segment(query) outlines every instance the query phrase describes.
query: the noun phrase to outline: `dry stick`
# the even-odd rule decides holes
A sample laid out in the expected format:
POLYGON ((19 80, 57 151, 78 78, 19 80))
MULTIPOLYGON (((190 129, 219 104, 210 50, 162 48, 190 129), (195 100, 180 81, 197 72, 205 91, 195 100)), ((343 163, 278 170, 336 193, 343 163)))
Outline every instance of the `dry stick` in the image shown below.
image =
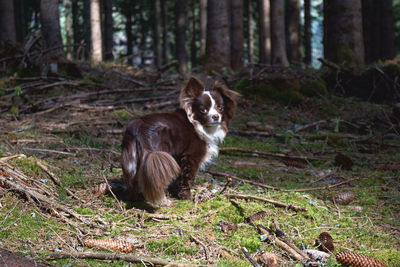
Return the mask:
POLYGON ((39 205, 45 208, 50 210, 53 209, 64 212, 68 214, 82 222, 87 224, 88 222, 80 215, 74 211, 57 203, 56 200, 48 198, 40 193, 33 190, 32 189, 22 185, 22 184, 15 183, 10 181, 6 178, 2 176, 0 176, 0 182, 7 185, 10 189, 10 190, 18 192, 26 196, 36 200, 39 201, 39 205))
POLYGON ((229 151, 247 153, 255 153, 261 155, 269 156, 274 157, 286 159, 306 160, 308 161, 313 160, 327 161, 323 158, 313 157, 301 156, 287 155, 279 153, 275 153, 262 151, 246 149, 237 148, 233 147, 223 147, 218 150, 224 152, 225 152, 229 151))
POLYGON ((288 189, 284 189, 272 186, 267 185, 250 180, 244 179, 225 173, 208 170, 205 172, 208 173, 214 176, 216 176, 223 177, 227 179, 231 178, 231 179, 250 184, 264 188, 269 189, 286 192, 301 192, 312 191, 330 189, 350 182, 356 180, 360 179, 360 177, 356 177, 339 183, 327 186, 309 188, 297 189, 291 189, 293 190, 288 189))
POLYGON ((242 250, 242 251, 246 257, 254 267, 259 267, 259 264, 253 259, 248 251, 244 246, 241 250, 242 250))
POLYGON ((271 200, 264 198, 251 195, 230 194, 229 194, 226 194, 227 197, 233 198, 244 199, 248 199, 257 200, 272 204, 279 207, 282 207, 286 209, 291 209, 295 211, 306 211, 308 210, 304 207, 299 206, 292 204, 286 204, 282 202, 271 200))
POLYGON ((18 158, 24 158, 28 157, 24 154, 17 154, 15 155, 14 155, 3 157, 0 158, 0 161, 5 162, 11 159, 18 158))
POLYGON ((83 252, 78 253, 70 253, 72 254, 64 253, 57 253, 47 254, 45 257, 48 259, 57 259, 74 258, 85 259, 92 258, 90 259, 113 260, 123 260, 129 262, 150 263, 154 265, 163 265, 185 267, 193 267, 206 266, 204 265, 188 264, 184 263, 171 261, 162 259, 147 257, 142 257, 130 255, 113 253, 101 253, 83 252))
POLYGON ((107 186, 108 191, 110 192, 118 204, 122 212, 123 211, 124 213, 124 209, 121 203, 116 196, 112 190, 112 188, 108 182, 103 172, 102 175, 102 176, 107 186))
POLYGON ((308 257, 307 253, 298 248, 293 242, 292 240, 287 237, 285 233, 281 230, 277 221, 275 217, 274 222, 274 223, 277 233, 278 231, 282 234, 277 237, 280 239, 292 248, 299 254, 306 258, 308 258, 308 257))
POLYGON ((274 235, 269 232, 263 225, 259 224, 258 226, 257 224, 257 229, 267 236, 268 240, 272 241, 283 249, 287 252, 288 252, 291 257, 299 261, 303 262, 310 258, 308 258, 304 257, 297 252, 284 242, 279 239, 274 235))
POLYGON ((209 252, 206 245, 197 238, 194 236, 188 233, 190 238, 195 242, 202 246, 204 251, 205 257, 205 258, 208 262, 209 256, 209 252))
MULTIPOLYGON (((42 163, 38 160, 35 160, 36 164, 46 172, 52 179, 56 185, 60 186, 61 182, 59 177, 54 174, 54 173, 49 170, 47 166, 42 163)), ((64 188, 69 196, 70 196, 77 200, 80 200, 80 198, 75 195, 72 191, 67 188, 64 188)))

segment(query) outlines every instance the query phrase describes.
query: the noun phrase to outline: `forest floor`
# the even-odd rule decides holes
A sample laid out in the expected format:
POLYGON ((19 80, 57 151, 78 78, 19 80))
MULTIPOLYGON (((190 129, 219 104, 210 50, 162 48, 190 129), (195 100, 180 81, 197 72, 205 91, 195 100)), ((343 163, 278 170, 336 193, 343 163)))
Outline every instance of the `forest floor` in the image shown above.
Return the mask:
MULTIPOLYGON (((85 252, 112 253, 106 249, 89 248, 83 245, 85 238, 123 240, 133 245, 134 251, 126 254, 136 267, 155 259, 190 264, 228 266, 252 266, 241 250, 244 246, 254 258, 258 259, 264 250, 281 257, 281 266, 293 266, 298 262, 275 242, 268 242, 256 226, 261 224, 272 229, 280 228, 298 247, 315 249, 315 241, 322 232, 328 232, 334 239, 334 252, 354 252, 373 257, 391 266, 400 266, 400 135, 386 124, 392 109, 387 105, 381 105, 329 95, 324 98, 311 98, 301 105, 293 107, 241 98, 229 133, 215 162, 207 171, 198 173, 193 190, 194 201, 182 201, 173 199, 172 206, 150 211, 135 203, 124 203, 111 196, 97 196, 93 190, 107 179, 122 178, 119 163, 120 145, 124 126, 131 117, 151 112, 149 101, 163 102, 164 110, 173 110, 182 82, 176 79, 164 78, 151 83, 130 72, 117 69, 74 80, 32 80, 15 81, 15 86, 0 98, 5 104, 11 98, 24 97, 25 105, 20 105, 17 112, 2 112, 0 119, 0 247, 55 266, 127 266, 128 262, 118 257, 105 259, 84 259, 85 252), (248 121, 261 123, 258 131, 247 127, 248 121), (255 197, 282 202, 286 207, 255 199, 255 197), (28 90, 21 82, 37 83, 36 89, 28 90), (266 211, 253 221, 245 219, 259 211, 266 211), (270 189, 253 184, 251 181, 270 186, 270 189), (68 258, 55 259, 69 253, 68 258)), ((331 255, 326 266, 337 266, 336 260, 331 255)), ((112 251, 114 256, 124 253, 112 251)))

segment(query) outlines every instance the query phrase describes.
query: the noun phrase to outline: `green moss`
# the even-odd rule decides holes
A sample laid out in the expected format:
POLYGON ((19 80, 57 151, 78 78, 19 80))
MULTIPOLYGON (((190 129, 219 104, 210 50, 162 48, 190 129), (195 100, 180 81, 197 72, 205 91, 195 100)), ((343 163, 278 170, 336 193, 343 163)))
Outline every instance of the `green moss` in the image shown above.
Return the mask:
POLYGON ((14 115, 18 115, 19 113, 19 108, 17 106, 13 105, 13 107, 12 105, 9 111, 10 114, 14 115))
POLYGON ((131 119, 132 118, 132 114, 126 110, 124 109, 119 109, 121 110, 116 110, 114 113, 114 115, 124 121, 127 121, 131 119))
POLYGON ((241 92, 245 92, 247 89, 248 86, 249 88, 250 82, 248 78, 243 78, 238 82, 236 83, 234 87, 235 91, 241 92))
POLYGON ((301 84, 300 89, 299 88, 300 93, 304 95, 304 96, 313 97, 324 95, 328 94, 327 93, 327 89, 326 84, 322 81, 314 80, 312 80, 301 84))
POLYGON ((337 60, 338 63, 342 63, 344 62, 348 65, 359 65, 360 62, 359 61, 356 55, 350 48, 341 46, 343 47, 339 47, 336 51, 337 60))

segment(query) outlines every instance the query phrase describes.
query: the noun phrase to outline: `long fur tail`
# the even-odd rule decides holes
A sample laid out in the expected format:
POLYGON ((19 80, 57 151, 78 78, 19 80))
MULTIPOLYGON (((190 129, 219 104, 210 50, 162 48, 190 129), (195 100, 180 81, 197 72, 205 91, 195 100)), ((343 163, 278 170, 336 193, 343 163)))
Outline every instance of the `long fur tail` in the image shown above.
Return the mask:
POLYGON ((139 185, 146 200, 152 203, 156 204, 163 200, 166 188, 168 187, 172 180, 176 178, 179 174, 180 170, 179 166, 173 157, 169 154, 165 152, 159 151, 150 152, 145 156, 144 161, 139 171, 139 185))

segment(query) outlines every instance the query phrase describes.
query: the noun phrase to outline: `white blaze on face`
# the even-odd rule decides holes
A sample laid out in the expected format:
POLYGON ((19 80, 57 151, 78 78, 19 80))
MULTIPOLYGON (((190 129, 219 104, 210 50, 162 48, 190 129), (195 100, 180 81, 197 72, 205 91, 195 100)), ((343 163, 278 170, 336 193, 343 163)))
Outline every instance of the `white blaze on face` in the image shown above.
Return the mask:
POLYGON ((218 121, 215 121, 215 122, 219 123, 221 123, 221 116, 217 110, 216 107, 216 102, 212 96, 211 95, 209 91, 205 91, 202 93, 208 95, 211 101, 211 106, 208 112, 209 118, 210 121, 214 122, 212 118, 213 115, 217 115, 218 117, 218 121))

